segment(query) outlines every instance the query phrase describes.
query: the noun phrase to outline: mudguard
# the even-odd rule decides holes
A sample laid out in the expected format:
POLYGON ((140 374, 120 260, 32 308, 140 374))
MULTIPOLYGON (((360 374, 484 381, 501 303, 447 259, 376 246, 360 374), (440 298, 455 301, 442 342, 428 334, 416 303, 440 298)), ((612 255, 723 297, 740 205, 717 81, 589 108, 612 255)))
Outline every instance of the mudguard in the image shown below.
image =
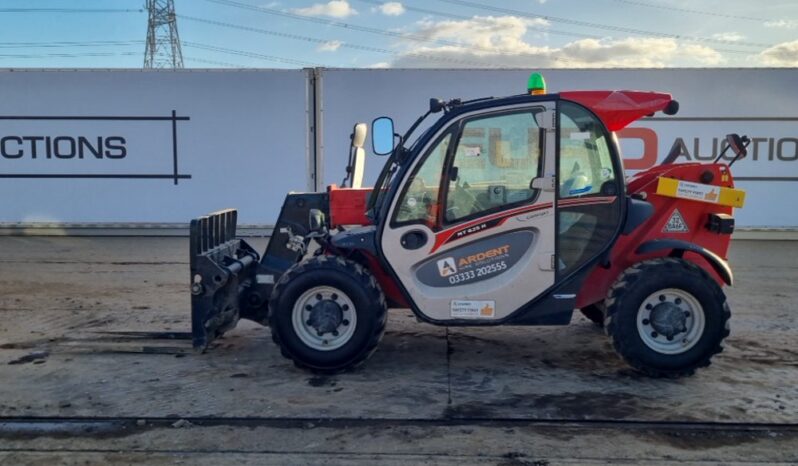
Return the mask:
POLYGON ((733 285, 733 276, 732 271, 727 261, 711 251, 698 245, 685 241, 673 239, 659 239, 646 242, 642 244, 636 249, 636 253, 641 255, 657 251, 671 249, 676 257, 681 257, 686 250, 692 252, 702 255, 711 265, 729 287, 733 285))

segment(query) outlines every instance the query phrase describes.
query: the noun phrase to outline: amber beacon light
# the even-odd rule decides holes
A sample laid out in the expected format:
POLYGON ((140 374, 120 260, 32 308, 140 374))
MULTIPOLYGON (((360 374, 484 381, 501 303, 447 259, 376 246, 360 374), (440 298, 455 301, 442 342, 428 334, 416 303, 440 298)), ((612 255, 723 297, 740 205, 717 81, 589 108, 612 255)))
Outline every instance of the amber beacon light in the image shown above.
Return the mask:
POLYGON ((541 95, 546 93, 546 85, 543 76, 539 73, 534 72, 530 76, 528 80, 527 90, 530 95, 541 95))

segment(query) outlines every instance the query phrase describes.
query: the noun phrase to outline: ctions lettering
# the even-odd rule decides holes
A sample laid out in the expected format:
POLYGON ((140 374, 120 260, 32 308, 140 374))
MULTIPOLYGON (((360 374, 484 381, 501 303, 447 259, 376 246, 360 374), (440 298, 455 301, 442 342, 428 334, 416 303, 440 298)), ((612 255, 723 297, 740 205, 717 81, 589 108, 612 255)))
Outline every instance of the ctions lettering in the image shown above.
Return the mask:
POLYGON ((178 147, 178 123, 190 121, 190 116, 178 116, 177 110, 171 110, 171 116, 123 116, 117 115, 99 116, 77 115, 70 116, 30 115, 0 115, 0 121, 15 121, 14 126, 0 127, 0 179, 169 179, 176 186, 180 180, 191 179, 191 175, 179 170, 178 147), (161 126, 157 137, 135 137, 146 127, 161 126), (130 134, 126 131, 128 126, 137 128, 137 133, 130 134), (137 166, 147 167, 146 171, 138 171, 137 166), (68 121, 68 126, 57 122, 68 121), (109 127, 107 122, 115 122, 109 127))
POLYGON ((76 137, 70 136, 23 136, 9 135, 0 137, 0 156, 6 159, 111 159, 124 159, 127 155, 126 138, 119 136, 76 137))

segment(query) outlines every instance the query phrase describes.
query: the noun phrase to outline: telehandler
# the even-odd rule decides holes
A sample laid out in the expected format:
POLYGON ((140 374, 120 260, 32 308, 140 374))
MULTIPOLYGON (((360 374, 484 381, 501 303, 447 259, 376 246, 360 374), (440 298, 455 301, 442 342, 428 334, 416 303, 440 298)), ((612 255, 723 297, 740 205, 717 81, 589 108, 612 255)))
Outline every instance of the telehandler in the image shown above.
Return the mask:
POLYGON ((730 165, 747 154, 748 138, 730 134, 725 149, 713 163, 673 163, 679 154, 669 154, 662 165, 625 177, 616 132, 639 119, 659 111, 673 116, 679 104, 666 93, 631 91, 572 91, 547 94, 542 76, 533 73, 526 94, 466 101, 431 99, 429 109, 401 136, 388 116, 374 119, 371 130, 373 153, 388 157, 373 189, 361 187, 367 125, 355 125, 347 174, 341 187, 330 185, 325 192, 288 193, 267 248, 262 256, 236 234, 237 210, 224 210, 191 221, 190 244, 193 346, 201 351, 243 318, 269 326, 275 343, 297 366, 319 372, 339 372, 364 362, 375 349, 385 330, 387 308, 410 308, 419 321, 448 326, 525 325, 568 325, 576 308, 604 328, 616 351, 631 367, 651 376, 681 377, 709 364, 729 332, 730 311, 722 287, 733 283, 732 272, 726 260, 734 226, 733 207, 743 207, 745 192, 734 188, 730 165), (441 114, 437 121, 417 133, 420 124, 431 114, 441 114))

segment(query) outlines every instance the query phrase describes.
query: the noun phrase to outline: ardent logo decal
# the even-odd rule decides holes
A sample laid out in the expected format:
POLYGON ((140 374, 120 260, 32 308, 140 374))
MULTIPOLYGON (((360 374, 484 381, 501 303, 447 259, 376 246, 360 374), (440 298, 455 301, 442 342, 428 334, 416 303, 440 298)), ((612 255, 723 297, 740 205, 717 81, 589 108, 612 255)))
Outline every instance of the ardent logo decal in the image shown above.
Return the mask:
POLYGON ((530 248, 534 241, 536 236, 533 230, 516 230, 487 238, 483 238, 468 244, 460 246, 435 257, 424 259, 415 270, 415 276, 420 283, 431 287, 440 288, 465 285, 490 279, 506 272, 516 265, 530 248))
POLYGON ((447 277, 456 273, 457 273, 457 267, 453 257, 446 257, 437 261, 438 270, 441 277, 447 277))
POLYGON ((460 267, 468 266, 474 263, 479 263, 486 260, 499 256, 508 254, 510 249, 510 245, 504 245, 499 247, 490 249, 479 253, 470 255, 459 259, 459 263, 460 267))

